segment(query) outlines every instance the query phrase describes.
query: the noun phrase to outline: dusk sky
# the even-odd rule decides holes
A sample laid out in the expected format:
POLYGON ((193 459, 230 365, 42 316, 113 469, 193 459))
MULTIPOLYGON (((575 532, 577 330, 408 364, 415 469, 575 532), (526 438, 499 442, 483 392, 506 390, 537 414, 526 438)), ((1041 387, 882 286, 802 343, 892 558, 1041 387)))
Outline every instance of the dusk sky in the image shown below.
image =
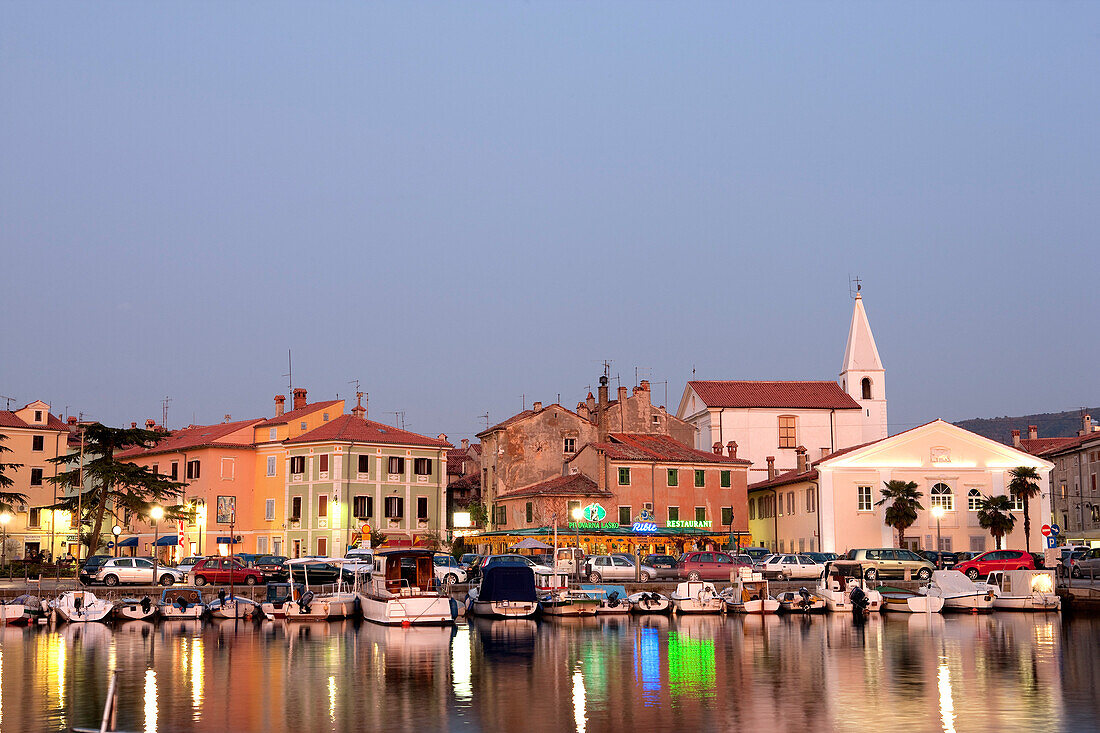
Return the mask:
POLYGON ((168 427, 272 415, 274 394, 287 392, 287 350, 293 349, 293 380, 314 400, 353 396, 355 378, 370 395, 370 417, 392 423, 398 409, 415 432, 466 437, 537 400, 576 406, 608 359, 626 387, 639 375, 654 382, 654 399, 675 409, 693 367, 699 379, 836 379, 851 313, 848 276, 857 274, 886 371, 891 433, 920 422, 1068 409, 1098 403, 1095 313, 1100 222, 1100 4, 1094 3, 350 3, 8 3, 0 7, 0 243, 2 256, 0 394, 115 424, 161 417, 161 398, 172 397, 168 427))

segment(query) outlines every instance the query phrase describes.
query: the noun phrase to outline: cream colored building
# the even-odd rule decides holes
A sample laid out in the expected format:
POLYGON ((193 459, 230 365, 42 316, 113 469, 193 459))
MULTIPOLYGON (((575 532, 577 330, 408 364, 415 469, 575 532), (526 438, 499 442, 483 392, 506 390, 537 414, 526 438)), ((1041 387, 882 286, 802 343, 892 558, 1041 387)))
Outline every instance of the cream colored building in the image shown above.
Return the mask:
MULTIPOLYGON (((945 551, 983 551, 996 547, 992 536, 979 526, 977 515, 981 496, 1005 494, 1011 468, 1030 465, 1041 475, 1040 496, 1030 502, 1032 551, 1042 552, 1041 526, 1050 522, 1050 462, 939 420, 935 421, 866 445, 843 450, 812 463, 806 461, 794 470, 749 486, 749 527, 754 543, 781 551, 821 551, 843 553, 852 548, 897 547, 897 532, 884 524, 885 506, 877 506, 885 482, 896 480, 917 482, 924 511, 919 512, 916 523, 905 532, 906 545, 924 550, 939 548, 945 551), (938 526, 930 510, 936 505, 945 509, 938 526)), ((1022 505, 1017 504, 1015 530, 1004 539, 1004 548, 1024 549, 1022 505)))

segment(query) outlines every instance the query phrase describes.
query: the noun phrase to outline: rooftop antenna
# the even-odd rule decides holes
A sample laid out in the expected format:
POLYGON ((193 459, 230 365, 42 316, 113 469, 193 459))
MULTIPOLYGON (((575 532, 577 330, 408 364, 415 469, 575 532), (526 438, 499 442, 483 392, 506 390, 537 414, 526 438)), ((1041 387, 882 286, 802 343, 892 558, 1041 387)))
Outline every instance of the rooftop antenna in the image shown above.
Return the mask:
POLYGON ((696 368, 694 364, 693 363, 691 372, 692 374, 692 380, 694 380, 696 375, 696 368))
POLYGON ((660 382, 651 382, 652 385, 660 384, 664 384, 664 405, 667 410, 668 402, 668 395, 667 391, 668 383, 667 379, 660 382))
POLYGON ((612 360, 605 360, 601 363, 603 363, 603 376, 610 378, 610 369, 613 362, 612 360))
POLYGON ((526 411, 526 407, 525 394, 524 392, 521 396, 522 411, 526 411))
POLYGON ((165 396, 162 400, 162 420, 161 425, 167 429, 168 423, 167 419, 169 404, 173 401, 169 396, 165 396))
POLYGON ((405 411, 401 410, 397 411, 390 411, 385 414, 393 414, 395 417, 395 427, 400 427, 401 429, 405 429, 405 411), (400 418, 400 425, 397 423, 400 418))
POLYGON ((293 393, 292 363, 292 356, 291 351, 292 350, 288 349, 288 373, 282 375, 289 378, 288 387, 292 395, 293 393))
POLYGON ((854 299, 858 296, 861 290, 861 280, 858 275, 854 277, 849 274, 849 287, 850 297, 854 299))
POLYGON ((5 409, 10 411, 11 403, 15 401, 14 397, 5 396, 0 394, 0 399, 6 400, 6 407, 5 409))
POLYGON ((482 418, 485 420, 487 430, 489 427, 489 413, 487 412, 477 417, 482 418))
POLYGON ((361 396, 360 389, 360 379, 355 379, 348 382, 348 384, 355 384, 355 393, 361 396))

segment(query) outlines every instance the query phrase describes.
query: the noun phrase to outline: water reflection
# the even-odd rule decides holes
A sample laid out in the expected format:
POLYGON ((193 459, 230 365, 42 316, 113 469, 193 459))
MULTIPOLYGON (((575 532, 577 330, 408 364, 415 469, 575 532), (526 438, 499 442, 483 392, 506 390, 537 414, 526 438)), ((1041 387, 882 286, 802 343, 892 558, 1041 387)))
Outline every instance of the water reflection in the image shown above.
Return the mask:
POLYGON ((458 627, 400 628, 352 622, 183 622, 61 626, 57 631, 0 627, 0 730, 57 730, 98 724, 112 665, 120 669, 119 729, 149 731, 282 731, 371 729, 576 731, 753 728, 791 730, 866 729, 868 720, 884 720, 916 730, 1083 729, 1094 728, 1098 707, 1100 620, 1000 613, 982 616, 885 616, 857 623, 850 617, 648 617, 541 621, 475 619, 458 627))

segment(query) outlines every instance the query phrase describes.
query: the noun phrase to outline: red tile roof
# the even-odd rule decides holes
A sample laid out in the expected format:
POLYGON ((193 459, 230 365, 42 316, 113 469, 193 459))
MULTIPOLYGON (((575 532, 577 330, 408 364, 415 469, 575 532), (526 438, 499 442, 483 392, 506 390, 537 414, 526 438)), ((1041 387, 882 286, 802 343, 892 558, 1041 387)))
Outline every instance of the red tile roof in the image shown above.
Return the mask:
POLYGON ((477 434, 477 438, 505 428, 513 424, 538 414, 546 412, 552 409, 557 409, 581 419, 579 415, 557 403, 544 406, 539 412, 528 409, 516 414, 497 424, 477 434))
POLYGON ((47 413, 47 422, 43 425, 37 425, 33 423, 28 423, 17 416, 14 411, 9 411, 5 410, 0 412, 0 427, 9 427, 68 432, 69 426, 51 413, 47 413))
POLYGON ((611 433, 609 442, 592 444, 598 449, 604 450, 609 460, 678 463, 714 463, 749 466, 751 461, 694 449, 684 445, 670 436, 626 433, 611 433))
POLYGON ((688 384, 708 407, 727 408, 780 408, 803 409, 860 409, 859 404, 834 381, 690 381, 688 384))
POLYGON ((479 462, 470 457, 467 449, 457 448, 448 450, 447 455, 447 473, 451 475, 463 475, 471 472, 476 472, 479 468, 479 462), (462 469, 465 463, 465 470, 462 469))
POLYGON ((452 448, 450 443, 351 415, 342 415, 314 429, 286 441, 289 444, 335 441, 351 441, 363 443, 375 443, 420 446, 435 448, 452 448))
POLYGON ((778 475, 773 479, 763 481, 751 484, 747 487, 749 491, 778 487, 788 484, 816 480, 819 474, 816 468, 800 473, 796 470, 792 470, 778 475))
POLYGON ((1020 449, 1035 456, 1059 452, 1063 450, 1070 449, 1078 446, 1087 439, 1100 437, 1100 433, 1094 433, 1083 436, 1063 437, 1053 437, 1030 439, 1021 439, 1020 449))
POLYGON ((308 404, 301 408, 284 413, 283 415, 264 420, 254 427, 260 428, 285 424, 304 416, 323 409, 339 404, 340 400, 331 400, 308 404))
POLYGON ((254 419, 209 425, 191 426, 173 431, 150 448, 132 448, 116 455, 120 459, 197 449, 203 447, 244 448, 251 448, 253 444, 250 439, 243 442, 225 441, 221 439, 234 432, 251 427, 262 420, 260 417, 254 419))
POLYGON ((615 496, 611 491, 600 490, 595 482, 586 476, 578 473, 554 478, 529 486, 496 496, 498 501, 507 499, 543 496, 575 496, 609 498, 615 496))

